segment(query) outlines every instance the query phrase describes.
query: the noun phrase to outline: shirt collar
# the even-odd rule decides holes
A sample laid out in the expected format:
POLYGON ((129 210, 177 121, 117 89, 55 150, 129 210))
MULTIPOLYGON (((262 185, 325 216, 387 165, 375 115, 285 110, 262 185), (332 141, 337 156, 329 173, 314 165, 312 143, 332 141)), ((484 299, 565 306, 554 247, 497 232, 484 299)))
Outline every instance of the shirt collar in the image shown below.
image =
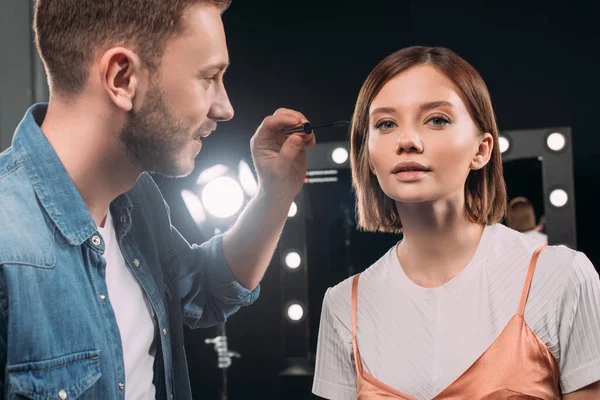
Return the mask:
MULTIPOLYGON (((97 232, 97 226, 86 205, 55 151, 40 128, 47 111, 48 103, 41 103, 32 106, 26 113, 16 130, 12 145, 14 151, 21 164, 25 169, 31 183, 41 204, 58 229, 71 245, 80 245, 97 232)), ((125 212, 129 215, 133 205, 125 193, 118 198, 111 206, 121 213, 125 212)), ((130 218, 123 218, 129 222, 130 218)))

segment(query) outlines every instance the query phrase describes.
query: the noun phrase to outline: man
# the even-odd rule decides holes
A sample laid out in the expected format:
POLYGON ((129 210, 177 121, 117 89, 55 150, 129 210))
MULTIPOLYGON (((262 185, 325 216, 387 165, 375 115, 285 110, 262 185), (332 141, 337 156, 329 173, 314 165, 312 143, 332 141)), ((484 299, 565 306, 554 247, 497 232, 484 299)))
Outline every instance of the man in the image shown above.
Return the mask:
POLYGON ((148 172, 181 177, 191 172, 203 138, 216 128, 216 122, 230 120, 234 113, 222 82, 229 60, 221 17, 230 0, 38 0, 35 10, 36 41, 50 80, 50 102, 31 107, 18 127, 11 147, 0 155, 0 358, 4 364, 0 378, 4 398, 115 399, 191 399, 183 342, 182 323, 195 327, 214 325, 257 298, 261 280, 271 258, 292 201, 301 188, 306 169, 305 148, 315 145, 314 135, 285 137, 284 129, 301 124, 307 119, 296 111, 281 109, 265 119, 250 142, 260 184, 259 192, 229 231, 200 246, 190 246, 170 223, 169 210, 148 172))

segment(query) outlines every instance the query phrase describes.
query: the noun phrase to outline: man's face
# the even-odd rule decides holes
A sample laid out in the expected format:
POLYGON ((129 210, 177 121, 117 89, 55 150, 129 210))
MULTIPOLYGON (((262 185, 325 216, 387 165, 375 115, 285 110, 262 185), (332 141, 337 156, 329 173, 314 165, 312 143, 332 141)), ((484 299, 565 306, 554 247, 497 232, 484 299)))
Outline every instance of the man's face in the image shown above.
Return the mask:
POLYGON ((182 35, 167 41, 159 69, 153 75, 142 106, 137 110, 130 111, 127 122, 121 131, 120 138, 133 157, 135 162, 145 170, 175 177, 188 175, 194 170, 194 159, 201 149, 202 145, 201 138, 206 136, 216 128, 216 121, 228 121, 235 115, 223 84, 223 75, 229 63, 225 35, 220 13, 217 8, 211 5, 202 4, 188 8, 183 19, 185 29, 182 35))

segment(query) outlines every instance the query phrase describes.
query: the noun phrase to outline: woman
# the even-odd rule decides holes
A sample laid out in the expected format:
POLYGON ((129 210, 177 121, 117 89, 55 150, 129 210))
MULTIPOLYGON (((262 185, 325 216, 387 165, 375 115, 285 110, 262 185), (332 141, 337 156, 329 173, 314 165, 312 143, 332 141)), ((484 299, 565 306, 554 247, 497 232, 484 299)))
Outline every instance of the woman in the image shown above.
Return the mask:
POLYGON ((536 223, 535 211, 531 202, 526 197, 516 197, 509 202, 507 211, 506 222, 507 226, 517 231, 535 238, 542 243, 547 244, 547 235, 538 231, 539 227, 536 223))
POLYGON ((476 70, 452 51, 442 48, 411 47, 390 55, 376 66, 364 83, 357 101, 351 128, 351 165, 360 227, 368 231, 403 232, 403 239, 363 273, 328 289, 323 303, 313 393, 328 399, 383 398, 408 399, 600 399, 600 284, 597 273, 585 254, 560 246, 544 248, 534 239, 499 224, 505 214, 506 196, 496 122, 487 88, 476 70))

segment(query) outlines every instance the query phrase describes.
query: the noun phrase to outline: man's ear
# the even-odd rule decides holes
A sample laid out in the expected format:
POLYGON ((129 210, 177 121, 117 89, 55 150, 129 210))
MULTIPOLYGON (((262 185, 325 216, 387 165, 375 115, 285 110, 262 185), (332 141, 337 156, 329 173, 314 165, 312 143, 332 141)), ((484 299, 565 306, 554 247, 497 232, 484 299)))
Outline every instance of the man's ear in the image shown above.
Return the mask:
POLYGON ((120 47, 115 47, 106 51, 102 56, 100 62, 100 72, 103 87, 115 105, 124 111, 130 111, 133 107, 133 101, 140 84, 142 76, 142 65, 139 56, 134 52, 126 48, 120 47))

